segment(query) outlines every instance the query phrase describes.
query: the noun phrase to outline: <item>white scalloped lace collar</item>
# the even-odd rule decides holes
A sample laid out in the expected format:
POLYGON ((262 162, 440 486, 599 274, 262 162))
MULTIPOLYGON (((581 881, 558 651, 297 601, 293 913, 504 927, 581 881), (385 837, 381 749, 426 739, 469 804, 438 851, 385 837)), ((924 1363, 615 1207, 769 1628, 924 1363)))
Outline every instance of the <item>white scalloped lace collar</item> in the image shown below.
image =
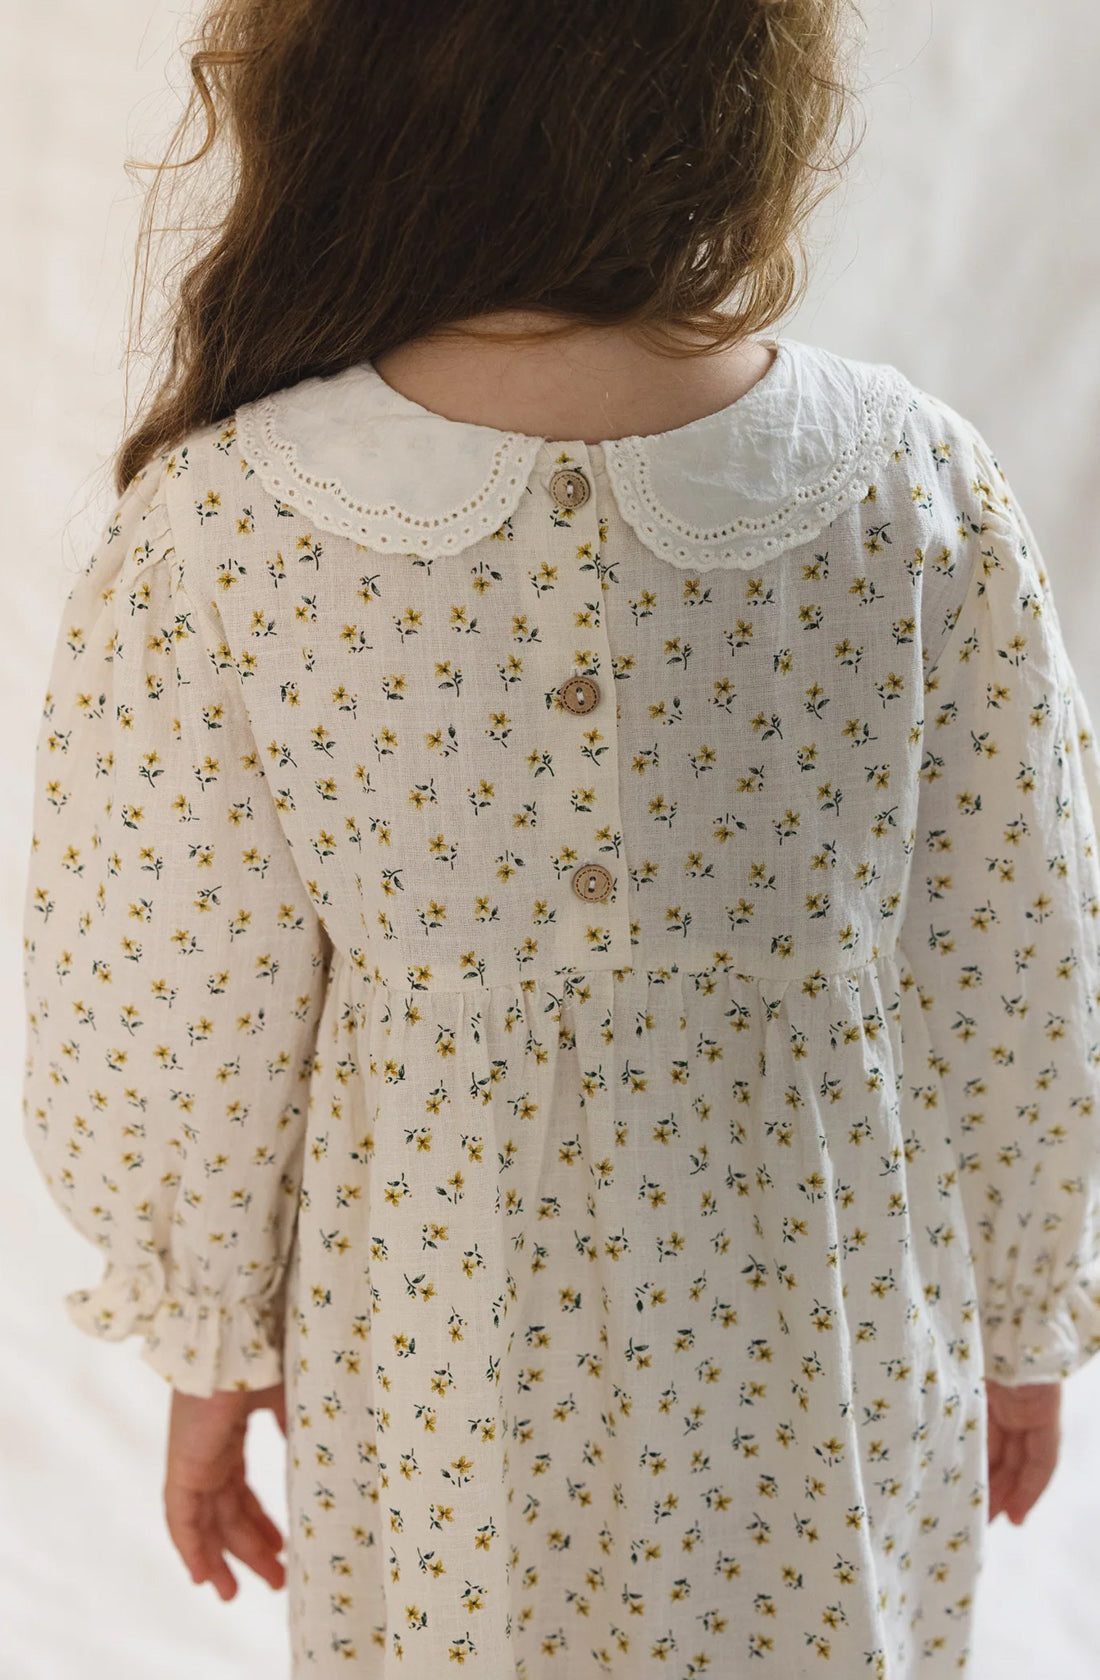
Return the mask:
POLYGON ((777 356, 761 379, 729 407, 668 432, 589 443, 551 440, 446 418, 397 393, 367 360, 332 376, 308 378, 237 409, 237 432, 241 453, 269 492, 309 515, 317 525, 374 549, 428 557, 459 551, 493 532, 514 512, 540 456, 548 477, 560 456, 582 466, 586 453, 604 465, 619 511, 648 549, 684 568, 748 567, 809 540, 866 492, 883 460, 896 448, 916 389, 893 365, 850 359, 789 337, 776 337, 777 356))

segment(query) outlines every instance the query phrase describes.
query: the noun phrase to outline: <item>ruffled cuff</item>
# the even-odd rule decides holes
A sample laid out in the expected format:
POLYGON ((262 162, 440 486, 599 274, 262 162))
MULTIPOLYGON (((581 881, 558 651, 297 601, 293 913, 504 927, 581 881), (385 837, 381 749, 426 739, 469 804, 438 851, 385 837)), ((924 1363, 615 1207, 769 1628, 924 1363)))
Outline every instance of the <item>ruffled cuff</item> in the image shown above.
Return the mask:
POLYGON ((1047 1300, 1033 1301, 1010 1309, 998 1310, 987 1307, 983 1315, 983 1347, 986 1377, 1007 1386, 1067 1379, 1100 1349, 1100 1285, 1071 1284, 1047 1300))
POLYGON ((162 1265, 154 1261, 127 1268, 109 1262, 99 1287, 73 1291, 65 1296, 65 1306, 74 1325, 98 1339, 116 1341, 138 1333, 146 1339, 140 1356, 174 1388, 183 1393, 207 1397, 217 1390, 266 1388, 283 1380, 283 1320, 282 1288, 272 1295, 227 1303, 213 1295, 166 1286, 162 1265))

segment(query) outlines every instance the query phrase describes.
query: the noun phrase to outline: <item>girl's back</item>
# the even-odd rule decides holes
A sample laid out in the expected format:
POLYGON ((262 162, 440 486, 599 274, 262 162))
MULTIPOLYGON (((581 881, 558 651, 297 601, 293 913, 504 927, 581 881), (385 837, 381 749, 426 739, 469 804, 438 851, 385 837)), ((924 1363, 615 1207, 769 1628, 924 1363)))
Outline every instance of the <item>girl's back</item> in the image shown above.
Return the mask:
MULTIPOLYGON (((232 403, 172 434, 168 408, 126 446, 133 471, 100 548, 70 597, 45 709, 27 926, 34 1054, 27 1075, 28 1134, 61 1205, 108 1253, 105 1283, 71 1298, 76 1320, 99 1335, 142 1334, 153 1367, 195 1400, 286 1388, 293 1674, 420 1675, 445 1662, 482 1676, 778 1674, 956 1675, 966 1664, 988 1497, 986 1377, 1055 1383, 1100 1348, 1089 1234, 1096 1187, 1097 783, 1092 737, 1036 545, 987 442, 968 421, 893 368, 746 331, 726 356, 645 388, 624 359, 509 386, 504 361, 415 350, 416 334, 283 381, 239 379, 232 403), (516 425, 571 416, 574 438, 516 425)), ((759 53, 797 78, 816 39, 811 8, 781 0, 759 53)))

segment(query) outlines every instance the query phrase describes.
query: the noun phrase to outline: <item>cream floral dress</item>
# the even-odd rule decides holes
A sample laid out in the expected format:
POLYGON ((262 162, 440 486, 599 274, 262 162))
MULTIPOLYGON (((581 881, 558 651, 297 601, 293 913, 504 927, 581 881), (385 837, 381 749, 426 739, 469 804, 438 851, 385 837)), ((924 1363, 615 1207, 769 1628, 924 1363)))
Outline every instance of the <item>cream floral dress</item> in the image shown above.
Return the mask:
POLYGON ((967 1669, 986 1514, 984 1373, 1009 1382, 1064 1378, 1100 1348, 1097 768, 1092 733, 1033 536, 981 434, 898 372, 782 338, 766 376, 732 407, 669 433, 590 446, 450 421, 393 392, 370 364, 286 389, 190 436, 132 483, 65 604, 42 713, 25 918, 27 1141, 54 1199, 104 1255, 103 1282, 67 1297, 76 1324, 112 1341, 137 1332, 150 1365, 186 1393, 287 1382, 290 1630, 294 1680, 462 1674, 487 1680, 952 1677, 967 1669))

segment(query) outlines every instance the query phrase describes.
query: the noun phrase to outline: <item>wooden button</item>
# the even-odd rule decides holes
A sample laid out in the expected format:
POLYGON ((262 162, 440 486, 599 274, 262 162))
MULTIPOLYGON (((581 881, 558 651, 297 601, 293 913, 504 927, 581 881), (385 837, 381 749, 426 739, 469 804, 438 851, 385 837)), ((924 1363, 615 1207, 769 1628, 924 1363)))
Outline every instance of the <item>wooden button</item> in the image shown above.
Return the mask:
POLYGON ((559 691, 559 696, 564 707, 574 714, 583 715, 593 710, 599 702, 600 694, 598 685, 591 677, 581 676, 568 679, 559 691))
POLYGON ((612 876, 604 866, 597 864, 585 864, 576 870, 572 879, 573 891, 585 902, 603 902, 609 897, 612 886, 612 876))
POLYGON ((587 477, 577 468, 564 468, 554 472, 550 481, 550 489, 556 505, 562 507, 581 507, 590 499, 591 492, 587 477))

